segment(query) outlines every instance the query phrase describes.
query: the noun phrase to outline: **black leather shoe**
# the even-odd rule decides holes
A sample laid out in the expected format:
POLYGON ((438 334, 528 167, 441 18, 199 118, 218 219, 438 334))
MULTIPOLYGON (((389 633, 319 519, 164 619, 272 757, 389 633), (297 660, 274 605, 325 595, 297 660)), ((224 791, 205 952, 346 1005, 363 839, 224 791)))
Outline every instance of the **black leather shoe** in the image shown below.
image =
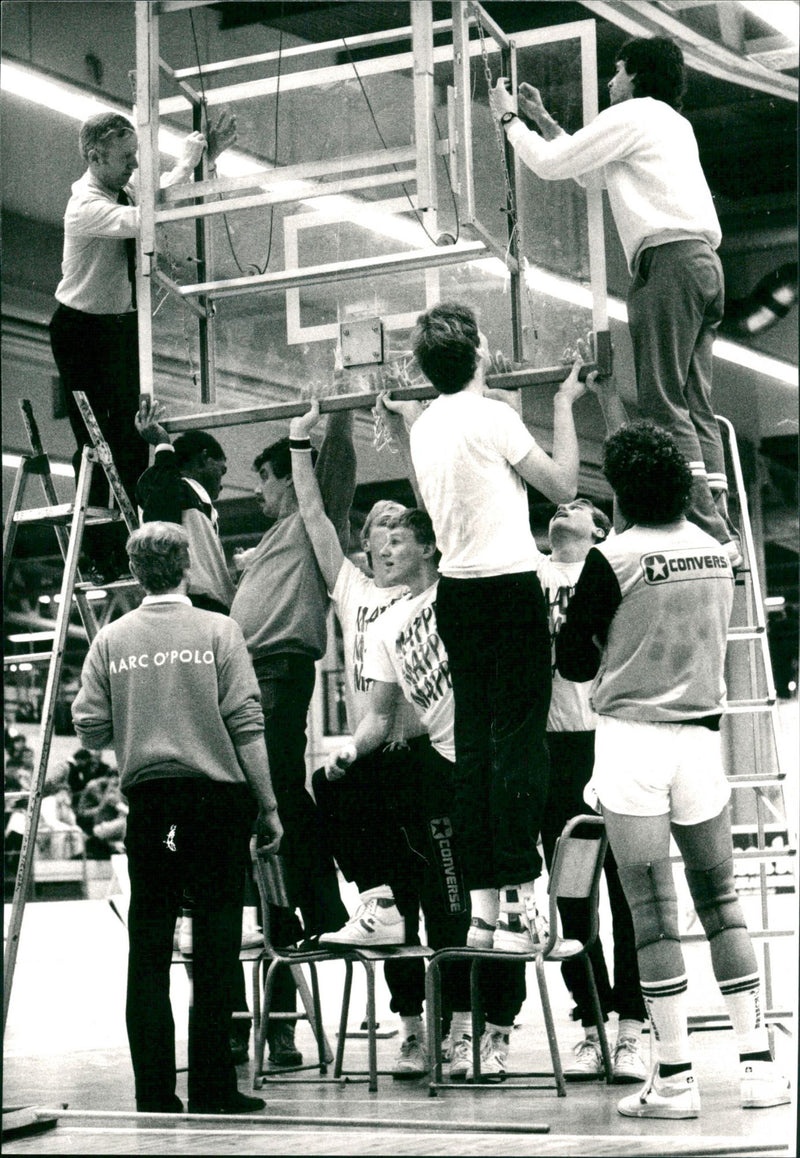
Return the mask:
POLYGON ((240 1039, 232 1034, 230 1040, 230 1050, 234 1066, 238 1066, 244 1064, 248 1061, 249 1055, 248 1041, 240 1039))
POLYGON ((197 1114, 242 1114, 253 1113, 264 1109, 266 1103, 262 1098, 250 1096, 237 1091, 222 1102, 198 1102, 190 1100, 189 1105, 189 1112, 197 1114))
POLYGON ((165 1101, 154 1101, 152 1102, 144 1100, 137 1101, 137 1112, 161 1113, 162 1114, 180 1114, 184 1112, 184 1107, 182 1101, 176 1095, 174 1097, 165 1101))

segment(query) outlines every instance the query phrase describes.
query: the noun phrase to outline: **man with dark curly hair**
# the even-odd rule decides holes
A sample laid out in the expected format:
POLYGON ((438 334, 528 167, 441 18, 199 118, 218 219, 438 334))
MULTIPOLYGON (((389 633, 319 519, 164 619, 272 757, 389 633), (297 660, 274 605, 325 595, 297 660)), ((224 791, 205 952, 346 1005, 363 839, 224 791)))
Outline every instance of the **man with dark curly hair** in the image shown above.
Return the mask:
POLYGON ((619 1102, 619 1112, 627 1116, 679 1119, 699 1116, 700 1099, 692 1068, 687 1019, 687 978, 681 944, 669 843, 672 835, 683 857, 687 883, 710 946, 712 966, 738 1043, 741 1106, 746 1109, 783 1105, 790 1101, 789 1083, 773 1063, 761 1006, 757 963, 735 888, 729 802, 730 790, 722 760, 719 726, 725 705, 724 665, 734 584, 730 561, 717 542, 683 517, 692 489, 692 473, 672 436, 648 421, 626 425, 607 440, 603 468, 628 527, 591 548, 556 641, 556 662, 561 675, 573 681, 594 680, 590 699, 598 716, 594 770, 583 799, 601 810, 633 920, 642 995, 650 1017, 656 1065, 642 1091, 619 1102))
POLYGON ((672 432, 691 470, 693 490, 687 516, 724 545, 733 563, 741 560, 736 534, 727 517, 727 482, 721 436, 711 403, 713 341, 724 312, 723 270, 717 252, 722 236, 713 200, 702 169, 692 125, 680 113, 686 81, 681 47, 667 37, 630 39, 619 51, 609 88, 611 106, 574 134, 566 134, 544 108, 539 91, 526 83, 519 87, 519 108, 538 127, 538 134, 522 123, 504 77, 490 93, 490 104, 521 161, 545 180, 572 178, 587 187, 605 187, 632 278, 627 301, 640 413, 672 432))

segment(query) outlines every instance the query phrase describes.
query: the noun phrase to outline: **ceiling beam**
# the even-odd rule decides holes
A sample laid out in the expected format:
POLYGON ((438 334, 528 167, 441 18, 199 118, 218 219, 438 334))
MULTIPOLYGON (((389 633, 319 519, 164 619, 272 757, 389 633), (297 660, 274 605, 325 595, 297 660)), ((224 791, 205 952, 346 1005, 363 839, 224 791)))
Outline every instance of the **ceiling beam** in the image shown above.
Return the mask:
POLYGON ((580 0, 584 7, 603 19, 619 27, 632 36, 669 35, 681 46, 687 67, 744 87, 761 91, 795 102, 798 100, 797 79, 771 71, 757 61, 753 61, 698 33, 660 8, 650 5, 645 8, 634 0, 580 0))

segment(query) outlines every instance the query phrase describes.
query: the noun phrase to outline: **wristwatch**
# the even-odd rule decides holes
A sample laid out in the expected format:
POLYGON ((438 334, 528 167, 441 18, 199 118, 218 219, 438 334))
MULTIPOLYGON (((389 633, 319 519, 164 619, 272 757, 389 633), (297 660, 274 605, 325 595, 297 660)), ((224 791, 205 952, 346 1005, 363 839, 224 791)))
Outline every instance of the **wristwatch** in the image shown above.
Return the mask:
POLYGON ((518 117, 517 113, 513 111, 507 111, 501 116, 500 120, 500 124, 504 125, 508 124, 511 120, 518 117))

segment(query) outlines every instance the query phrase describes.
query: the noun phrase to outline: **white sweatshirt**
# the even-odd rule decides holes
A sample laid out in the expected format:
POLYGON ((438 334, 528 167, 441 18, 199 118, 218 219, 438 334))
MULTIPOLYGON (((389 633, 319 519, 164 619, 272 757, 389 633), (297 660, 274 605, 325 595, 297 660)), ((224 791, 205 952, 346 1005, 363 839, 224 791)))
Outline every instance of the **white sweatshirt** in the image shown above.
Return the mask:
POLYGON ((721 240, 721 232, 713 200, 700 164, 697 144, 691 124, 665 102, 648 97, 625 100, 600 113, 590 124, 571 135, 564 133, 548 142, 517 119, 508 125, 507 135, 521 161, 544 180, 574 178, 581 184, 605 187, 629 267, 632 273, 638 252, 651 245, 690 238, 703 238, 716 250, 721 240))

